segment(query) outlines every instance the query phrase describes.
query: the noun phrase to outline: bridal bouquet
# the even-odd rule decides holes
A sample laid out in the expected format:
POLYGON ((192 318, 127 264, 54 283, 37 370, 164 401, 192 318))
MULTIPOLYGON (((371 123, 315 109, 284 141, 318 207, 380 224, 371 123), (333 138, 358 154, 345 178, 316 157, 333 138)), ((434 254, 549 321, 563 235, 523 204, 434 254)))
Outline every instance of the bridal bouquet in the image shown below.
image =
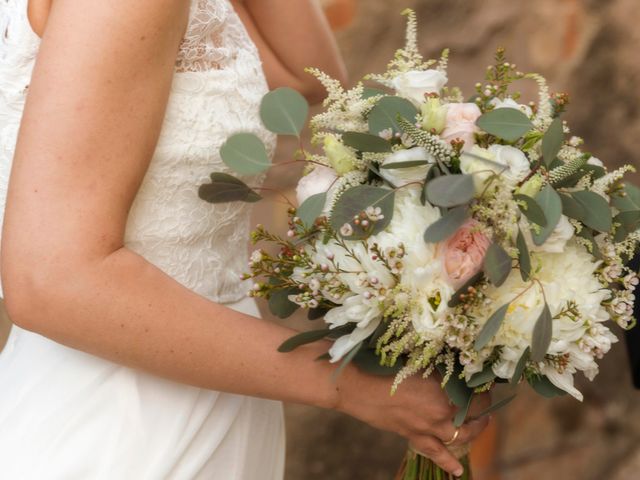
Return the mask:
MULTIPOLYGON (((254 278, 251 295, 268 299, 272 312, 284 318, 300 307, 307 309, 309 320, 322 318, 327 327, 299 334, 281 346, 281 352, 327 337, 334 340, 326 358, 343 366, 350 362, 377 373, 395 374, 394 391, 409 375, 441 374, 443 387, 459 411, 455 425, 464 423, 474 393, 488 391, 497 383, 527 383, 545 398, 568 393, 580 401, 583 395, 574 387, 574 375, 580 371, 591 380, 598 373, 598 362, 616 340, 609 321, 630 329, 637 275, 625 266, 640 240, 640 189, 622 181, 630 165, 610 172, 598 159, 582 149, 582 139, 570 135, 562 116, 569 102, 565 94, 550 94, 543 76, 518 72, 500 49, 472 97, 466 100, 459 88, 447 86, 447 50, 438 61, 425 61, 417 50, 415 14, 409 10, 406 46, 398 51, 384 74, 365 77, 379 88, 369 88, 360 83, 349 91, 318 70, 310 70, 328 89, 323 112, 310 119, 316 154, 300 148, 298 161, 307 162, 306 173, 297 187, 299 205, 289 209, 289 231, 280 237, 258 226, 252 239, 277 246, 277 254, 260 249, 252 253, 247 278, 254 278), (526 78, 538 84, 539 100, 527 105, 519 103, 513 84, 526 78)), ((261 112, 266 127, 275 133, 300 136, 309 107, 298 93, 280 88, 264 97, 261 112)), ((230 138, 221 150, 223 161, 240 174, 256 174, 270 167, 265 148, 253 134, 242 133, 230 138)), ((260 195, 243 181, 224 173, 213 173, 211 183, 200 187, 200 197, 210 202, 259 200, 260 195)), ((434 465, 416 453, 407 454, 399 479, 447 478, 434 465)))

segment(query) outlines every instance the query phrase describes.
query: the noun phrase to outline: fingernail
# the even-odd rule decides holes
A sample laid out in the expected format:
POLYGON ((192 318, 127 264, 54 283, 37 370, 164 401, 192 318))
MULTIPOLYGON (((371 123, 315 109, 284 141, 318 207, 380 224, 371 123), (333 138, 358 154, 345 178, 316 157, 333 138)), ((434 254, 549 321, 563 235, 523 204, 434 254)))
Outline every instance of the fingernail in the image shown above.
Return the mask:
POLYGON ((454 471, 454 475, 457 477, 461 477, 463 475, 464 471, 463 467, 454 471))

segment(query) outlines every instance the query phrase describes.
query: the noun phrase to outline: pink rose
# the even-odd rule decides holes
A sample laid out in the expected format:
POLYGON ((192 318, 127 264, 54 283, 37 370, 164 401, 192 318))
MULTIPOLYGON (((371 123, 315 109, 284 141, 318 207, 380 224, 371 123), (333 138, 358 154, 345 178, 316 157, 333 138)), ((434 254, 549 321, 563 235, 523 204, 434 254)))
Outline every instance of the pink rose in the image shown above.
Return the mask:
POLYGON ((464 145, 463 150, 467 151, 472 148, 475 143, 474 134, 480 131, 475 122, 482 114, 478 106, 474 103, 452 103, 447 105, 447 112, 446 127, 441 136, 445 141, 450 142, 455 139, 464 140, 464 145))
POLYGON ((461 226, 455 234, 445 243, 443 255, 445 270, 453 287, 458 288, 463 285, 482 269, 483 261, 487 250, 492 243, 483 232, 478 228, 480 224, 476 220, 470 219, 461 226))

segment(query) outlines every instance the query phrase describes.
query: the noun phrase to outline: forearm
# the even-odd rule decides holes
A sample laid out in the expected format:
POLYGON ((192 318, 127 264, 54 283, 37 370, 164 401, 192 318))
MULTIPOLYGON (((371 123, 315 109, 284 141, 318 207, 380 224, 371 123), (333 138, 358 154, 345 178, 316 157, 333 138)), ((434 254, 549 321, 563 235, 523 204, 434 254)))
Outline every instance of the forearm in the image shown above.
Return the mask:
POLYGON ((269 322, 236 312, 222 305, 209 301, 186 288, 130 250, 122 248, 100 261, 72 266, 65 273, 58 267, 55 273, 47 273, 44 268, 37 278, 27 275, 10 275, 11 282, 5 285, 9 313, 18 324, 66 345, 132 367, 141 369, 179 382, 216 390, 325 407, 334 406, 337 401, 336 386, 331 380, 332 367, 326 362, 313 361, 327 349, 320 344, 303 347, 287 355, 277 352, 277 347, 294 332, 269 322))
POLYGON ((303 71, 308 67, 315 67, 346 83, 346 70, 334 38, 323 12, 317 1, 311 0, 297 0, 293 2, 286 0, 235 0, 234 5, 259 49, 271 87, 288 86, 295 88, 316 99, 322 92, 317 92, 317 81, 303 71))

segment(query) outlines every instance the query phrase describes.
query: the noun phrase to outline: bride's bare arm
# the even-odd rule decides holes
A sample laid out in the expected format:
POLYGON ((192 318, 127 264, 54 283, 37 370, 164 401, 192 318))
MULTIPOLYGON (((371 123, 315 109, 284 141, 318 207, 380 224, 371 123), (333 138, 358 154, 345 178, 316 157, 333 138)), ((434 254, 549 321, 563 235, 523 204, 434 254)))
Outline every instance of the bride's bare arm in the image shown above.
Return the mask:
MULTIPOLYGON (((325 362, 312 361, 324 350, 322 345, 307 346, 287 355, 276 352, 277 346, 292 334, 290 330, 231 310, 193 293, 125 246, 123 240, 127 216, 156 145, 170 89, 176 53, 187 19, 187 3, 182 0, 55 0, 33 74, 11 174, 0 255, 0 266, 8 314, 17 325, 51 338, 59 343, 184 383, 212 389, 340 409, 379 427, 405 435, 450 471, 460 466, 433 436, 446 439, 452 437, 451 410, 436 381, 409 381, 393 399, 388 396, 390 381, 361 374, 356 368, 348 367, 337 386, 330 381, 332 368, 325 362)), ((461 441, 470 440, 483 426, 477 423, 464 428, 461 441)))
POLYGON ((232 0, 233 4, 259 49, 268 81, 271 87, 288 86, 296 89, 302 93, 312 102, 320 102, 324 97, 325 93, 324 89, 315 78, 303 71, 307 67, 315 67, 321 69, 334 78, 347 82, 346 70, 335 41, 318 0, 232 0))

